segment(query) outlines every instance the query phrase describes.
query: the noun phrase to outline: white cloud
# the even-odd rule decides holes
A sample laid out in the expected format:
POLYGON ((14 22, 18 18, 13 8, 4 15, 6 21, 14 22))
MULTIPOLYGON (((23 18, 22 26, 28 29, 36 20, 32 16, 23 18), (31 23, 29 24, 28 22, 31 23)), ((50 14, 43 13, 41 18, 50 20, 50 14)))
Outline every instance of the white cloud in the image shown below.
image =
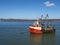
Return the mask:
POLYGON ((51 3, 50 1, 46 1, 45 3, 44 1, 45 6, 49 7, 54 6, 55 6, 55 3, 51 3))

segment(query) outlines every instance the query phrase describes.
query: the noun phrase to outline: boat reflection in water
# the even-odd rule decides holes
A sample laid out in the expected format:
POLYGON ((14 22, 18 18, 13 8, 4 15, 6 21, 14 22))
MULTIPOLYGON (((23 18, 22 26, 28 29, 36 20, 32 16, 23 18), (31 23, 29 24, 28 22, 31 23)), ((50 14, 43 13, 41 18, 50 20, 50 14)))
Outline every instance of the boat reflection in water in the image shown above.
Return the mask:
POLYGON ((30 34, 30 41, 31 43, 29 44, 34 45, 54 45, 54 40, 55 34, 53 33, 47 33, 49 34, 45 33, 47 34, 30 34))
POLYGON ((30 35, 31 45, 39 45, 39 44, 42 39, 42 34, 33 34, 31 33, 30 35))

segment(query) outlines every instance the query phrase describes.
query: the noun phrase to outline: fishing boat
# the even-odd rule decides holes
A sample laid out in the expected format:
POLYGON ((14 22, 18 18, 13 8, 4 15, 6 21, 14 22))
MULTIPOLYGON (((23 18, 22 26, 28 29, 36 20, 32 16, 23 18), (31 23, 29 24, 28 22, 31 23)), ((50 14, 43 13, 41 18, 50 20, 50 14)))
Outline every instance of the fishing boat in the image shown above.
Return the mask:
MULTIPOLYGON (((54 26, 50 24, 49 24, 45 21, 45 23, 39 22, 39 19, 38 18, 36 22, 34 22, 34 24, 32 24, 31 26, 29 26, 29 31, 30 31, 30 33, 40 33, 41 35, 42 33, 54 32, 55 30, 54 26), (48 25, 47 25, 48 24, 48 25)), ((45 20, 46 20, 47 16, 45 17, 45 20)))
POLYGON ((43 33, 42 30, 42 24, 37 23, 39 22, 34 22, 37 24, 33 24, 33 25, 29 27, 30 32, 33 33, 43 33))

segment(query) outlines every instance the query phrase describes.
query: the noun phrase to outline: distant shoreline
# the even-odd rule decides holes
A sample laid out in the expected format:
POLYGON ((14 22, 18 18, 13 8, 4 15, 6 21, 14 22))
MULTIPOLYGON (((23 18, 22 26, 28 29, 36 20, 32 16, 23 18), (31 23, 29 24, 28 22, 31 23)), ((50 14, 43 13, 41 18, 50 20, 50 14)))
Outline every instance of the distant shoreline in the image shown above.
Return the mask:
MULTIPOLYGON (((33 22, 37 20, 30 19, 32 20, 28 19, 0 19, 0 21, 9 22, 22 22, 20 21, 25 22, 33 22)), ((45 20, 38 20, 42 22, 44 21, 53 22, 60 22, 60 19, 49 19, 45 20)))

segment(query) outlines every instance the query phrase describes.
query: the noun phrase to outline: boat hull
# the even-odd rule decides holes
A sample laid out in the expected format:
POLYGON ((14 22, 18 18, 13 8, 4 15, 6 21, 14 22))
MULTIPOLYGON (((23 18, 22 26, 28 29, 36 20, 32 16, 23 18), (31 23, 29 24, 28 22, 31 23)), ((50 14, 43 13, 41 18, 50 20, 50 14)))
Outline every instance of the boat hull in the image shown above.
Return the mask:
POLYGON ((52 28, 47 29, 43 29, 40 27, 29 27, 30 34, 31 33, 40 33, 40 34, 44 33, 55 32, 55 29, 50 29, 52 28))
POLYGON ((42 30, 31 28, 29 28, 31 34, 32 33, 38 33, 42 34, 43 33, 42 30))

